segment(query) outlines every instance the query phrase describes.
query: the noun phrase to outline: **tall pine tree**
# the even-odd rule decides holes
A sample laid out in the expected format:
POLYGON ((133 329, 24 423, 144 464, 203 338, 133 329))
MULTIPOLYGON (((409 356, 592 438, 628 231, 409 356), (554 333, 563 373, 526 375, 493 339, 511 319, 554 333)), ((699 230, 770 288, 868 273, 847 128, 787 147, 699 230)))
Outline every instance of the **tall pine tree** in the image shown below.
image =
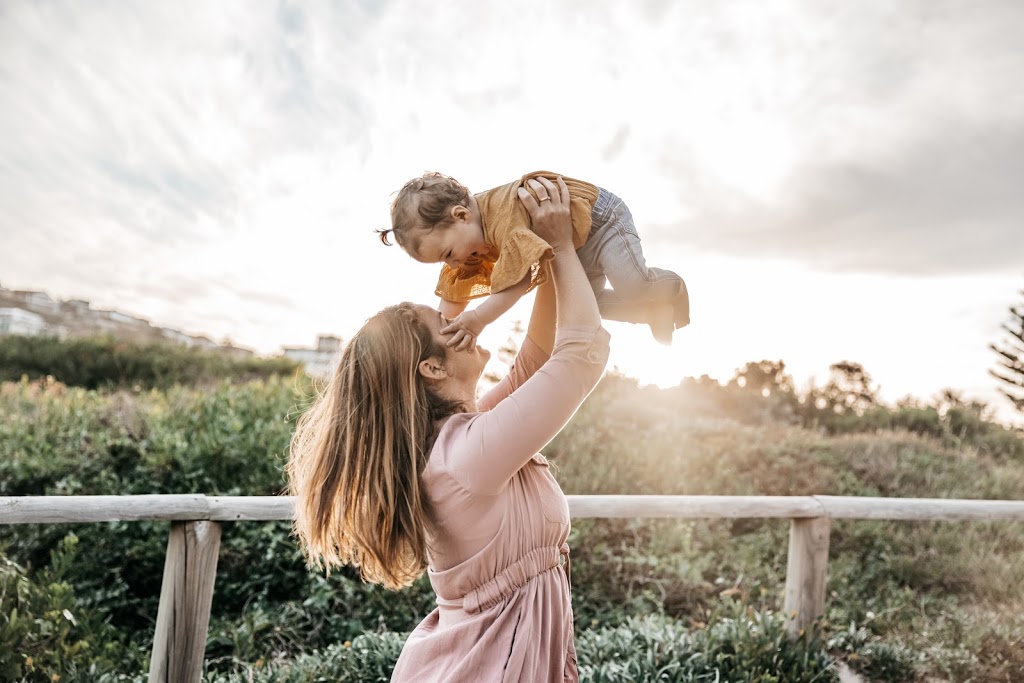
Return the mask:
MULTIPOLYGON (((1001 392, 1014 404, 1018 411, 1024 412, 1024 306, 1010 306, 1011 317, 1009 322, 1002 325, 1002 329, 1007 333, 1008 337, 1001 345, 991 344, 990 348, 1000 356, 998 368, 989 372, 1007 386, 999 386, 1001 392)), ((1024 289, 1019 292, 1024 298, 1024 289)))

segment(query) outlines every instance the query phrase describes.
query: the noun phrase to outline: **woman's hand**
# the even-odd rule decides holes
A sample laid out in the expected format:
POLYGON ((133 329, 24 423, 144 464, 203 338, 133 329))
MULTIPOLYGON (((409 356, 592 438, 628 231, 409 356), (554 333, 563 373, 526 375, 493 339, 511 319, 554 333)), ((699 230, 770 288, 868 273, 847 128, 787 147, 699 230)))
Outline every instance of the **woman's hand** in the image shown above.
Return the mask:
POLYGON ((518 194, 531 218, 533 231, 555 249, 566 247, 573 249, 573 232, 570 216, 569 191, 564 181, 559 175, 557 185, 544 177, 528 179, 527 183, 536 196, 536 200, 526 188, 519 188, 518 194))

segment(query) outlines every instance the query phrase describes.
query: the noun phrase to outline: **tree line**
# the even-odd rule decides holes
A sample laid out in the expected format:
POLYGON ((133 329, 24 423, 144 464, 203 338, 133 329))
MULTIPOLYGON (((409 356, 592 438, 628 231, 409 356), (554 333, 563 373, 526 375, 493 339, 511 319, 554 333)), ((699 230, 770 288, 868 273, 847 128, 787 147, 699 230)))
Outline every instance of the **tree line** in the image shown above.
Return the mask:
POLYGON ((141 388, 166 388, 177 384, 190 385, 226 379, 246 380, 293 374, 299 371, 299 364, 288 358, 280 357, 267 359, 250 356, 240 357, 214 350, 204 350, 177 344, 132 342, 104 336, 61 339, 56 337, 40 337, 7 335, 0 337, 0 381, 35 380, 50 377, 66 385, 95 389, 120 387, 141 388))

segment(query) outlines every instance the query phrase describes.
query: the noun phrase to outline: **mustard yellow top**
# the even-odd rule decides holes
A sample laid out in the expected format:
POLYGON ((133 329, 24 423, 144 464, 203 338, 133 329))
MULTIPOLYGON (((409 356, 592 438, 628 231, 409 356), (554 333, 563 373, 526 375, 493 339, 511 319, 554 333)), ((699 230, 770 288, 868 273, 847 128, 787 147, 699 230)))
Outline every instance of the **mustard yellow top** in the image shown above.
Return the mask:
MULTIPOLYGON (((445 264, 442 268, 435 293, 446 301, 462 302, 502 291, 522 281, 527 274, 531 273, 531 289, 545 280, 540 263, 553 255, 552 247, 533 232, 530 218, 516 191, 532 178, 543 177, 555 181, 558 176, 545 170, 526 174, 518 180, 475 195, 479 207, 485 241, 492 247, 490 255, 475 263, 467 263, 454 269, 445 264)), ((574 229, 573 242, 577 250, 585 243, 591 229, 591 214, 599 192, 598 188, 590 183, 562 176, 569 191, 571 221, 574 229)))

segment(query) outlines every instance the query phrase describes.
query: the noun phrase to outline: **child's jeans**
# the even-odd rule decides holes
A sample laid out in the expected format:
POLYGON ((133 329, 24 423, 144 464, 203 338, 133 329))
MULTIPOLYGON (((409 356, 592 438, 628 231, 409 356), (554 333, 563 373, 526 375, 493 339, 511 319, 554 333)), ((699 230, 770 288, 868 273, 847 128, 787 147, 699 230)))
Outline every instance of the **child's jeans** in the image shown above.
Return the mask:
MULTIPOLYGON (((595 293, 602 317, 606 319, 636 323, 648 322, 648 305, 656 303, 674 303, 679 295, 686 292, 682 278, 674 272, 647 266, 636 229, 629 209, 621 199, 604 189, 599 187, 599 195, 592 211, 592 226, 587 241, 577 252, 595 293), (612 289, 605 288, 606 277, 612 289)), ((677 318, 677 324, 688 322, 688 303, 684 321, 677 318)))

